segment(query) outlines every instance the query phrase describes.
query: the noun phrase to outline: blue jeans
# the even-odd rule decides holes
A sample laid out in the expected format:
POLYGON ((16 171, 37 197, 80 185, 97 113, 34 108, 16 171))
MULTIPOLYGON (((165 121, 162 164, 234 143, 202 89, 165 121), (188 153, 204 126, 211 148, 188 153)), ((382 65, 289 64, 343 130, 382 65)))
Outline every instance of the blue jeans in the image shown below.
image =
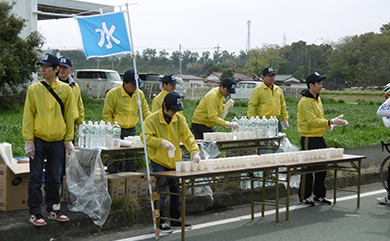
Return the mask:
POLYGON ((45 167, 47 181, 46 182, 47 187, 46 190, 46 210, 49 212, 53 210, 53 204, 56 204, 60 203, 60 195, 59 191, 61 186, 60 178, 61 168, 64 161, 65 147, 64 140, 51 142, 45 141, 39 138, 34 138, 35 154, 34 159, 30 159, 30 175, 28 187, 28 199, 27 203, 30 208, 30 214, 36 214, 41 213, 42 196, 42 192, 41 188, 43 175, 44 163, 45 157, 47 161, 45 167))
MULTIPOLYGON (((137 164, 135 160, 134 159, 132 160, 125 160, 124 163, 124 171, 127 172, 136 172, 137 164)), ((129 129, 121 128, 121 139, 124 139, 124 137, 131 136, 135 136, 136 134, 136 127, 132 127, 134 128, 127 128, 129 129)), ((110 174, 113 173, 117 173, 118 171, 118 161, 113 161, 115 162, 108 162, 107 165, 107 169, 110 174)), ((130 158, 128 159, 134 158, 135 154, 131 153, 126 153, 124 156, 126 158, 130 158)), ((123 155, 121 155, 121 159, 123 156, 123 155)))
MULTIPOLYGON (((170 211, 169 209, 170 218, 179 219, 181 215, 180 205, 181 205, 180 199, 180 195, 171 195, 170 198, 170 211)), ((175 193, 180 193, 179 179, 177 178, 168 178, 168 183, 170 192, 175 193)), ((151 167, 153 172, 158 172, 169 171, 173 170, 156 163, 152 160, 151 161, 151 167)), ((164 214, 164 202, 166 198, 166 194, 164 193, 160 193, 160 216, 165 217, 164 214)), ((161 176, 159 184, 161 185, 166 182, 167 178, 162 177, 161 176)), ((167 188, 163 188, 165 189, 159 191, 167 191, 167 188)))

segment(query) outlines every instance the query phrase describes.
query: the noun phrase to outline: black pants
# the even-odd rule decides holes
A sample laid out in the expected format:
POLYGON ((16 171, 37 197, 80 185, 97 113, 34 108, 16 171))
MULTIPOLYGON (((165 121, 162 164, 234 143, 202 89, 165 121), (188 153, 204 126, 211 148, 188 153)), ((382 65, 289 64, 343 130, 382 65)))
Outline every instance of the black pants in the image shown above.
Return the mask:
POLYGON ((203 140, 204 138, 203 133, 210 132, 214 132, 214 128, 212 126, 211 128, 206 126, 202 124, 200 124, 192 123, 192 131, 194 135, 195 139, 199 140, 203 140))
MULTIPOLYGON (((310 197, 312 193, 318 198, 326 196, 326 190, 325 183, 326 171, 324 172, 314 172, 314 190, 313 187, 313 173, 310 173, 301 175, 301 179, 298 193, 300 200, 302 200, 310 197)), ((301 137, 301 150, 308 150, 326 148, 328 147, 323 137, 301 137)), ((315 171, 316 167, 311 168, 304 168, 305 171, 309 171, 311 170, 315 171)))

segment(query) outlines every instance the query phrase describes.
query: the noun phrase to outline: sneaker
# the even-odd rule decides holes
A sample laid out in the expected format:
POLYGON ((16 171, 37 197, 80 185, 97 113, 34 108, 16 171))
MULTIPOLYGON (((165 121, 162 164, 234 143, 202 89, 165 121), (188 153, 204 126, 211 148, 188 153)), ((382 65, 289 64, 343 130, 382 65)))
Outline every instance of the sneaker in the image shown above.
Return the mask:
POLYGON ((36 226, 43 226, 47 224, 45 220, 44 220, 42 215, 39 213, 40 214, 31 215, 29 219, 30 222, 36 226))
POLYGON ((60 222, 65 222, 69 221, 69 218, 65 215, 63 214, 61 210, 54 211, 54 210, 48 213, 48 219, 55 220, 56 220, 60 222))
POLYGON ((307 198, 303 200, 300 200, 300 204, 308 206, 315 206, 315 204, 311 198, 307 198))
POLYGON ((160 232, 167 233, 171 233, 173 230, 168 226, 169 225, 165 223, 161 223, 159 228, 160 232))
POLYGON ((390 205, 390 201, 388 197, 385 197, 381 198, 377 198, 378 203, 382 204, 383 205, 390 205))
POLYGON ((317 198, 314 198, 314 201, 318 202, 322 204, 324 204, 331 205, 331 201, 329 200, 325 197, 321 197, 317 198))
MULTIPOLYGON (((170 224, 171 224, 171 228, 177 229, 181 229, 182 227, 182 223, 178 221, 171 221, 170 224)), ((190 230, 192 228, 192 224, 185 224, 185 230, 190 230)))

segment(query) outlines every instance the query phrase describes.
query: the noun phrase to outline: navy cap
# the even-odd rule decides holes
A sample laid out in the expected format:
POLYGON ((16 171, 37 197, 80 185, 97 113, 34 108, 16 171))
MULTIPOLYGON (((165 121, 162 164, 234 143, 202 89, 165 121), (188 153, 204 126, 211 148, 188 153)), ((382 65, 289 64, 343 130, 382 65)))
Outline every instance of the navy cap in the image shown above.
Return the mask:
POLYGON ((169 104, 173 110, 178 111, 183 111, 184 109, 182 105, 182 98, 180 94, 176 92, 171 92, 167 94, 164 99, 164 103, 169 104))
MULTIPOLYGON (((134 85, 136 85, 135 78, 135 74, 134 70, 129 70, 125 72, 123 76, 123 81, 126 83, 130 83, 134 85)), ((138 79, 138 83, 140 86, 143 82, 139 77, 138 79)))
POLYGON ((265 68, 262 70, 262 76, 270 75, 275 74, 276 74, 276 73, 273 67, 271 66, 269 66, 265 68))
POLYGON ((230 78, 225 78, 222 82, 222 86, 227 88, 227 89, 230 94, 234 94, 236 93, 235 90, 237 82, 232 78, 228 77, 230 78))
POLYGON ((41 64, 48 66, 53 66, 53 65, 57 66, 59 65, 59 61, 57 57, 54 55, 48 53, 47 52, 37 64, 38 65, 43 65, 41 64))
POLYGON ((168 74, 166 75, 162 78, 162 83, 175 85, 176 84, 179 82, 176 80, 176 76, 172 74, 168 74))
POLYGON ((60 66, 64 66, 68 68, 71 67, 72 67, 72 61, 68 58, 64 56, 59 58, 60 66))
POLYGON ((313 72, 309 74, 306 78, 306 83, 312 83, 319 82, 326 78, 326 76, 322 75, 321 75, 317 72, 313 72))

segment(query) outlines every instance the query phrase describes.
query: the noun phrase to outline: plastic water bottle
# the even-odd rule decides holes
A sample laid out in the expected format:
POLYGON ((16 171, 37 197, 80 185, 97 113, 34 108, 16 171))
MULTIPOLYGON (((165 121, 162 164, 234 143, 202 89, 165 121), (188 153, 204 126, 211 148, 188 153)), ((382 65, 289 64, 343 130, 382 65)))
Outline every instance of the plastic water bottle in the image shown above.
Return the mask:
POLYGON ((112 147, 116 148, 119 148, 120 146, 121 132, 121 128, 116 121, 115 124, 113 126, 113 130, 114 134, 113 139, 114 139, 113 143, 114 141, 114 146, 112 147))
POLYGON ((107 126, 106 126, 104 121, 102 119, 99 124, 100 133, 99 134, 99 146, 106 146, 106 134, 107 126))
POLYGON ((268 123, 267 125, 268 121, 267 119, 264 115, 262 120, 263 122, 263 137, 267 137, 268 135, 268 123))
MULTIPOLYGON (((231 128, 231 132, 234 132, 234 139, 237 139, 237 130, 233 128, 231 128)), ((239 119, 238 121, 237 117, 234 117, 232 121, 233 122, 235 122, 239 124, 239 119)))
POLYGON ((254 130, 256 133, 257 138, 262 138, 262 135, 259 135, 259 131, 258 131, 261 127, 261 120, 258 115, 257 117, 256 115, 255 122, 255 130, 254 130))
POLYGON ((92 121, 88 121, 87 127, 86 130, 86 134, 85 147, 87 148, 91 148, 91 132, 90 132, 92 128, 92 121))
POLYGON ((253 137, 256 138, 257 138, 257 134, 256 125, 255 117, 253 116, 252 116, 249 121, 249 127, 248 131, 252 132, 253 133, 253 137))
POLYGON ((279 132, 279 127, 278 126, 279 120, 275 117, 277 116, 272 117, 274 118, 274 136, 277 136, 279 132))
POLYGON ((106 147, 109 148, 113 148, 113 134, 114 136, 113 128, 110 122, 107 123, 106 136, 106 147))
POLYGON ((239 128, 239 132, 241 132, 245 131, 245 125, 244 127, 245 124, 244 117, 241 117, 239 121, 238 120, 239 128))
POLYGON ((81 148, 85 148, 85 142, 87 126, 85 121, 83 121, 83 122, 78 128, 78 146, 81 148))
POLYGON ((98 123, 96 122, 95 121, 93 125, 91 125, 90 134, 90 148, 93 148, 97 146, 97 133, 98 123))

